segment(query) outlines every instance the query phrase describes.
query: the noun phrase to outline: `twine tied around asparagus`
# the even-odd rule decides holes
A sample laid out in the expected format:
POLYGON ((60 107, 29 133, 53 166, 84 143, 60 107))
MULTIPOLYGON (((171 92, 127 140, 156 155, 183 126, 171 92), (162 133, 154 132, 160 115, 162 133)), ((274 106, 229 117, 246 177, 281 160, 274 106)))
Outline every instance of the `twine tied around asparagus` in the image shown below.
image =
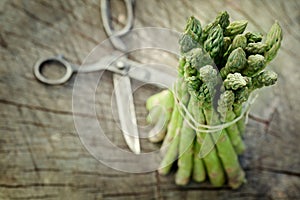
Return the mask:
POLYGON ((249 123, 248 122, 248 117, 251 107, 259 96, 257 92, 251 93, 247 101, 243 104, 243 108, 242 111, 239 116, 235 116, 237 117, 231 121, 219 124, 220 125, 210 125, 202 124, 196 121, 192 114, 188 111, 187 107, 182 103, 178 96, 177 89, 177 84, 173 84, 173 94, 175 99, 175 103, 179 106, 179 110, 178 108, 180 114, 188 124, 188 125, 196 131, 207 133, 213 133, 219 131, 221 131, 226 128, 230 126, 240 120, 245 116, 245 124, 249 123))

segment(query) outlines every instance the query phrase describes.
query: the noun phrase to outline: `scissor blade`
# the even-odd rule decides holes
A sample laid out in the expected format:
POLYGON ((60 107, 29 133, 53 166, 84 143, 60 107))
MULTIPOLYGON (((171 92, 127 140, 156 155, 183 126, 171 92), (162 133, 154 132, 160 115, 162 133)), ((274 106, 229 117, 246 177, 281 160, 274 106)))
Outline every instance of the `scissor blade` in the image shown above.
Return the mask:
POLYGON ((128 59, 124 62, 130 66, 130 70, 128 72, 128 76, 132 78, 146 83, 153 84, 163 88, 169 88, 171 89, 176 80, 177 75, 177 71, 176 68, 172 68, 168 66, 163 65, 155 64, 156 67, 154 69, 153 64, 142 64, 128 59))
POLYGON ((128 146, 135 154, 139 154, 140 152, 140 145, 137 124, 133 99, 131 86, 130 79, 128 76, 122 76, 117 74, 113 74, 113 80, 117 106, 120 122, 124 138, 128 146))
POLYGON ((177 72, 176 68, 172 68, 168 66, 163 65, 159 66, 157 63, 153 68, 153 64, 150 65, 138 63, 127 58, 120 58, 123 53, 116 51, 110 55, 102 57, 101 59, 94 63, 86 64, 78 69, 74 69, 80 72, 92 72, 102 70, 106 70, 123 75, 127 74, 131 78, 145 83, 154 84, 163 88, 167 87, 171 89, 176 80, 177 72), (119 58, 126 65, 129 66, 129 71, 125 71, 117 67, 117 62, 119 58))

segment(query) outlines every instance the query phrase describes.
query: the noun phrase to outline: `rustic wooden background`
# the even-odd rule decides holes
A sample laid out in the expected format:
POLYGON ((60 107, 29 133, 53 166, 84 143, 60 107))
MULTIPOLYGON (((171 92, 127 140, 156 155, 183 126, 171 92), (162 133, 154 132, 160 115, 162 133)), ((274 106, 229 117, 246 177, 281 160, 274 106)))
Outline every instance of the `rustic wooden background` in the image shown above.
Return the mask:
MULTIPOLYGON (((227 10, 233 19, 249 19, 248 29, 265 33, 277 18, 284 29, 284 38, 281 49, 277 57, 270 65, 279 75, 278 85, 262 91, 253 108, 245 136, 247 147, 246 153, 240 158, 247 175, 248 182, 236 191, 226 187, 217 189, 211 187, 206 183, 201 184, 191 183, 185 187, 175 186, 173 174, 165 177, 159 176, 156 172, 141 174, 131 174, 117 171, 105 166, 91 156, 81 143, 74 126, 72 108, 72 91, 74 79, 62 86, 49 86, 39 83, 32 74, 32 67, 39 58, 62 53, 72 62, 79 64, 97 44, 106 38, 102 25, 98 0, 75 1, 71 0, 56 0, 52 1, 42 0, 0 0, 0 7, 0 56, 1 60, 0 79, 0 199, 133 199, 137 198, 156 199, 248 199, 300 199, 300 133, 299 81, 300 77, 299 59, 300 45, 300 2, 296 0, 268 0, 242 1, 224 0, 220 1, 188 0, 161 1, 157 0, 136 0, 134 27, 147 27, 151 26, 170 28, 182 32, 187 16, 194 15, 204 24, 213 18, 219 10, 227 10)), ((108 92, 96 100, 99 121, 110 139, 122 148, 127 148, 115 121, 109 111, 109 105, 106 99, 110 98, 112 87, 111 74, 106 72, 102 86, 108 92)), ((158 90, 153 87, 145 87, 134 94, 139 124, 145 123, 146 112, 144 104, 146 98, 158 90)), ((124 15, 114 14, 113 19, 117 25, 124 24, 124 15)), ((150 151, 159 147, 149 144, 146 140, 141 143, 145 151, 150 151)), ((113 7, 122 13, 124 6, 119 0, 113 0, 113 7)), ((89 113, 77 113, 84 118, 89 113)), ((45 69, 45 73, 54 76, 58 74, 52 74, 45 69)), ((148 54, 140 54, 136 59, 140 58, 148 54)))

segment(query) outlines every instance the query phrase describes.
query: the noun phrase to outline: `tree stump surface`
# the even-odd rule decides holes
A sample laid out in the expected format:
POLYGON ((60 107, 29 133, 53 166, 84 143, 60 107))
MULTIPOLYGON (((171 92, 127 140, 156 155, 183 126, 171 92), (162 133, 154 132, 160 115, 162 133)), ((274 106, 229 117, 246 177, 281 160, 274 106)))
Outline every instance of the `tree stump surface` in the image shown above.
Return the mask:
MULTIPOLYGON (((1 27, 0 40, 1 61, 0 76, 0 134, 0 199, 164 199, 262 199, 300 199, 300 136, 297 130, 300 130, 300 106, 299 102, 300 90, 299 86, 300 74, 299 62, 300 42, 300 2, 296 0, 233 1, 229 0, 215 1, 193 0, 155 1, 141 0, 136 1, 134 27, 162 27, 182 31, 187 17, 194 15, 204 24, 213 19, 218 11, 227 10, 231 16, 231 20, 244 19, 249 20, 248 30, 256 30, 265 34, 273 23, 277 19, 283 28, 284 36, 281 49, 270 67, 279 74, 279 81, 275 86, 262 90, 252 109, 245 137, 247 151, 239 158, 246 173, 248 182, 235 191, 227 187, 213 188, 207 183, 198 184, 193 182, 184 187, 174 185, 174 173, 167 176, 160 176, 155 172, 140 174, 133 174, 117 171, 102 164, 87 151, 81 142, 74 126, 73 115, 85 118, 90 113, 72 113, 72 92, 75 76, 67 84, 56 86, 48 86, 37 81, 32 73, 33 66, 38 59, 59 54, 63 54, 70 62, 80 64, 95 46, 107 38, 102 25, 99 0, 76 1, 70 0, 58 0, 54 1, 2 0, 0 4, 1 27)), ((113 88, 111 73, 106 72, 101 87, 105 92, 96 98, 97 117, 108 138, 114 143, 122 148, 127 148, 117 123, 110 111, 110 99, 113 88)), ((151 86, 145 86, 134 94, 138 123, 145 124, 145 99, 159 90, 151 86)), ((145 140, 141 142, 144 150, 149 151, 160 147, 145 140)), ((114 24, 124 25, 124 16, 113 13, 114 24)), ((124 9, 124 5, 118 1, 113 1, 113 6, 120 14, 124 9)), ((147 53, 136 53, 135 59, 147 58, 147 53)))

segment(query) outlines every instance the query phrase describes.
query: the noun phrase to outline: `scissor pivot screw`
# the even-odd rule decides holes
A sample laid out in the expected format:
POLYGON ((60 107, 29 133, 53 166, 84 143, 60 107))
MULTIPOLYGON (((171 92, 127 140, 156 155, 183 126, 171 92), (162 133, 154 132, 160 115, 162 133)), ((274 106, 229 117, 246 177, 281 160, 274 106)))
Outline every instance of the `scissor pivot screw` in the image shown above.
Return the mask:
POLYGON ((120 69, 124 69, 126 66, 124 62, 120 61, 119 60, 116 64, 117 68, 120 69))

